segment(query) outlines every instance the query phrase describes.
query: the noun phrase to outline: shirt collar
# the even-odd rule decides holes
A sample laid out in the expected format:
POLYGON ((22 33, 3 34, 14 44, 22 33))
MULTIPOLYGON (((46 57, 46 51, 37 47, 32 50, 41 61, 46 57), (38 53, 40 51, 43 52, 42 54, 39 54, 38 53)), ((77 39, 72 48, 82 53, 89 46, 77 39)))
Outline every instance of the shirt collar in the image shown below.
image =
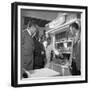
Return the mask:
POLYGON ((28 32, 30 36, 32 35, 30 31, 30 30, 27 29, 27 33, 28 32))

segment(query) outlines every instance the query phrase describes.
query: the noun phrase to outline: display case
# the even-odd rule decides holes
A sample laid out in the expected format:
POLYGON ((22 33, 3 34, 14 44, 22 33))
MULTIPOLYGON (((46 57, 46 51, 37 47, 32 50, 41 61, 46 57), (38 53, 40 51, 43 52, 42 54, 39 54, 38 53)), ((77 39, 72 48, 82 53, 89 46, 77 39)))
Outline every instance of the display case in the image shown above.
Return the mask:
POLYGON ((70 39, 64 39, 57 42, 55 42, 55 48, 60 52, 58 53, 62 54, 62 57, 59 56, 58 58, 56 57, 54 57, 58 59, 58 64, 60 61, 64 63, 59 63, 62 64, 60 65, 68 63, 71 65, 72 59, 73 45, 73 41, 70 37, 70 39))
POLYGON ((73 38, 68 36, 68 33, 67 33, 69 30, 69 25, 65 25, 63 28, 61 27, 56 30, 54 31, 56 32, 50 33, 52 38, 52 40, 53 48, 59 52, 59 55, 55 55, 57 54, 53 53, 53 60, 51 65, 51 69, 52 69, 61 73, 62 76, 69 75, 71 75, 70 70, 72 67, 71 68, 72 63, 73 49, 73 38))
POLYGON ((61 73, 62 76, 69 75, 71 75, 70 71, 72 62, 73 48, 73 39, 71 38, 65 38, 57 40, 56 39, 55 37, 55 43, 54 41, 55 47, 55 48, 59 53, 59 55, 55 55, 54 53, 53 62, 52 69, 61 73))

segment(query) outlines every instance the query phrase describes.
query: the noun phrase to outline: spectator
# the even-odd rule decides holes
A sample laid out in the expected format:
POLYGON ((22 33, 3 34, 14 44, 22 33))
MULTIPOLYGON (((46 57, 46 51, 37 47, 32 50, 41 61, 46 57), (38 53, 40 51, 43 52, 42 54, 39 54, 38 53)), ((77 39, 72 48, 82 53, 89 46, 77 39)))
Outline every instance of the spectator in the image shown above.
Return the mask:
POLYGON ((77 23, 73 23, 70 25, 70 29, 69 36, 71 34, 73 38, 73 53, 72 66, 72 71, 71 69, 72 75, 80 75, 81 73, 81 48, 80 35, 80 29, 78 24, 77 23))
POLYGON ((45 52, 43 44, 40 42, 39 41, 39 33, 38 28, 36 34, 34 37, 33 37, 35 49, 34 50, 34 69, 39 69, 44 67, 44 66, 45 61, 44 63, 45 56, 45 52))
POLYGON ((22 78, 24 74, 24 78, 25 77, 29 76, 25 74, 25 72, 24 73, 23 70, 24 69, 24 72, 26 70, 26 71, 33 70, 33 60, 34 62, 33 58, 34 54, 33 56, 34 50, 34 45, 33 36, 35 35, 36 31, 36 29, 35 24, 34 24, 31 22, 30 21, 26 29, 26 31, 25 29, 22 33, 22 41, 21 46, 22 50, 21 48, 22 51, 21 56, 21 61, 22 59, 21 64, 21 70, 22 68, 21 72, 22 78))

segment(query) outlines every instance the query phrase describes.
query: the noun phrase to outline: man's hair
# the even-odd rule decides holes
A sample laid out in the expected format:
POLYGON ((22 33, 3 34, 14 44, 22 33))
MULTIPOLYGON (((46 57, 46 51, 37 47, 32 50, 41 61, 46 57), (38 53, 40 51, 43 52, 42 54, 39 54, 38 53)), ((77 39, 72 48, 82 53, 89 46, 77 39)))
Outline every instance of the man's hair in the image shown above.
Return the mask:
POLYGON ((73 27, 78 30, 79 29, 79 25, 75 22, 73 23, 68 27, 73 27))
POLYGON ((28 28, 32 26, 36 27, 37 26, 35 22, 33 21, 29 21, 27 25, 27 29, 28 28))
POLYGON ((32 30, 30 31, 34 34, 35 32, 37 36, 39 34, 38 25, 33 21, 29 21, 27 25, 27 29, 33 26, 33 27, 37 29, 32 30))

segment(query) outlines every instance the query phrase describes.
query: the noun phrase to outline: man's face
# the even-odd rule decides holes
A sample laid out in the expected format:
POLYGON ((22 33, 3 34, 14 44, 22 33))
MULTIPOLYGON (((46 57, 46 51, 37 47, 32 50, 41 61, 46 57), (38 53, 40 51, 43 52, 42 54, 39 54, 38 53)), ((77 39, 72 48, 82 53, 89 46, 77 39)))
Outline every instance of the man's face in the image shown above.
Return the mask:
POLYGON ((74 42, 78 42, 77 41, 79 37, 79 31, 74 28, 75 27, 70 27, 70 31, 71 33, 74 37, 74 42))
POLYGON ((48 44, 51 44, 51 39, 49 39, 47 40, 48 44))
POLYGON ((35 34, 36 32, 36 28, 33 26, 32 26, 28 29, 31 33, 31 35, 35 34))
POLYGON ((73 35, 78 31, 73 27, 71 26, 70 29, 71 34, 73 35))

